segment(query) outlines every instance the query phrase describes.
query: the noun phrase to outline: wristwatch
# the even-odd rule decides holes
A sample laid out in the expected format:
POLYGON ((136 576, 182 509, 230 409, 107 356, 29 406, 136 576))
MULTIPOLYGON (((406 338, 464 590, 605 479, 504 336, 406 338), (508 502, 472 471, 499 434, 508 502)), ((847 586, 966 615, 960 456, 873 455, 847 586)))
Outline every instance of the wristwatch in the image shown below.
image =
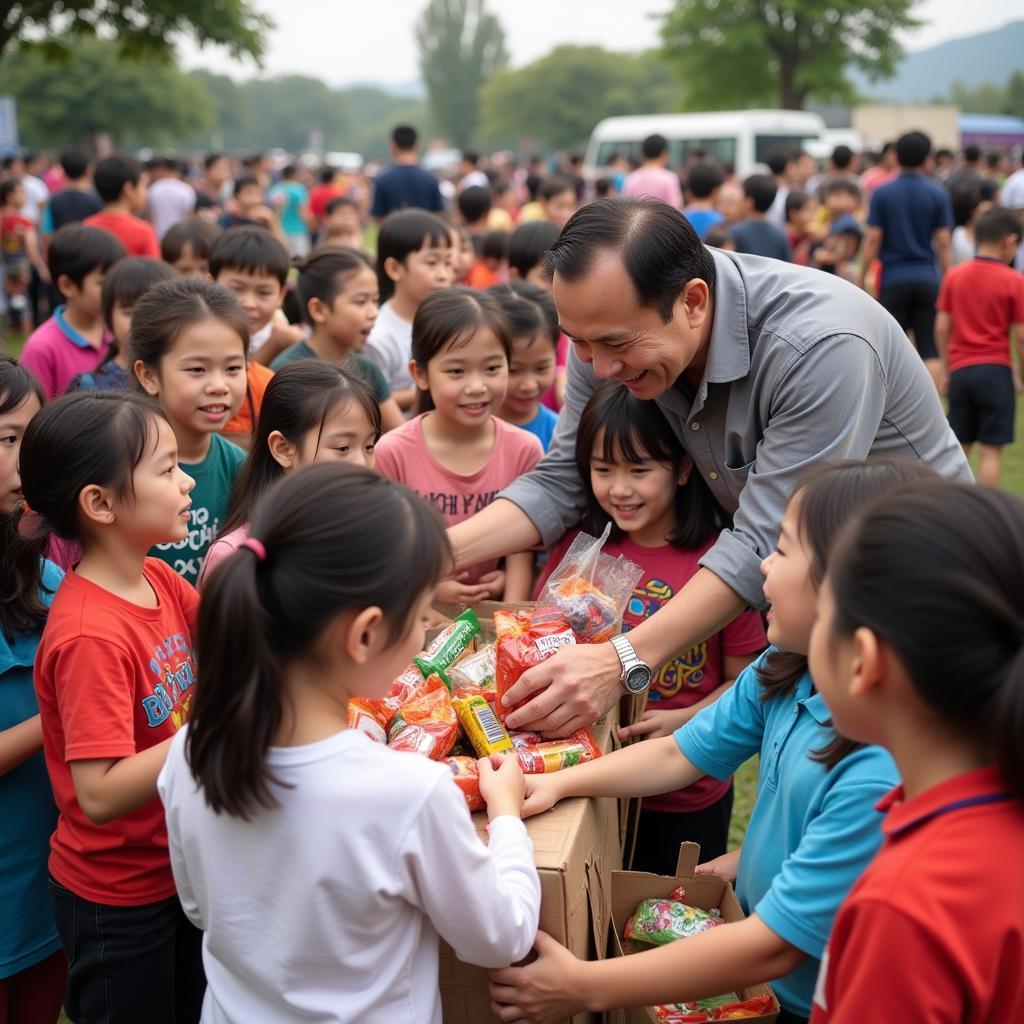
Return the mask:
POLYGON ((611 638, 611 642, 616 651, 622 666, 620 681, 629 693, 638 694, 645 692, 649 687, 653 677, 651 668, 644 662, 639 659, 631 643, 625 635, 618 635, 611 638))

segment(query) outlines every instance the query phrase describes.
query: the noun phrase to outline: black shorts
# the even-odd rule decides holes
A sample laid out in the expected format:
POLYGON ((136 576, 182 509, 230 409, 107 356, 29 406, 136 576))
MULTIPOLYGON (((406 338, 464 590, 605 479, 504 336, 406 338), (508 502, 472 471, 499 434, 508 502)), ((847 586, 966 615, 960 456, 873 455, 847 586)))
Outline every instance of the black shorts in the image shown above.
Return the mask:
POLYGON ((948 393, 950 425, 961 444, 979 443, 999 447, 1012 443, 1014 438, 1016 397, 1011 368, 993 364, 980 364, 956 370, 950 374, 948 393))
POLYGON ((879 302, 893 316, 904 331, 912 331, 917 349, 922 360, 938 359, 938 353, 934 336, 935 306, 939 289, 938 283, 933 281, 913 281, 881 286, 879 302))

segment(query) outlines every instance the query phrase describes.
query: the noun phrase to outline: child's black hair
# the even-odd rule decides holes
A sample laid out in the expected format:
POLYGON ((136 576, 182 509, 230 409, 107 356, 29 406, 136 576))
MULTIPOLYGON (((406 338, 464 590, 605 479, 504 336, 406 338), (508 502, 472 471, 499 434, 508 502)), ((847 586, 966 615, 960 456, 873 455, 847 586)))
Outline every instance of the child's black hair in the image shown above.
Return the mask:
POLYGON ((349 279, 355 274, 364 269, 374 270, 373 263, 367 255, 359 250, 342 246, 324 246, 314 251, 301 265, 297 282, 298 300, 303 321, 313 323, 308 307, 310 300, 316 298, 329 307, 344 289, 349 279))
POLYGON ((284 474, 284 470, 271 454, 268 441, 271 433, 278 431, 292 444, 298 446, 313 428, 322 433, 327 418, 336 407, 354 402, 363 408, 379 440, 382 429, 380 409, 367 384, 362 378, 324 360, 310 358, 295 361, 281 368, 268 383, 254 430, 251 447, 239 475, 230 515, 221 530, 222 535, 248 523, 259 497, 284 474))
POLYGON ((91 273, 98 270, 105 273, 118 261, 126 257, 127 253, 121 242, 110 233, 102 229, 78 224, 69 224, 56 231, 51 239, 47 253, 47 263, 53 285, 59 288, 59 278, 65 276, 77 287, 81 287, 86 277, 91 273))
POLYGON ((567 192, 572 192, 575 197, 576 191, 575 185, 572 180, 567 177, 557 175, 553 175, 545 180, 540 186, 538 193, 538 198, 543 202, 548 202, 557 196, 567 192))
POLYGON ((471 186, 462 190, 457 197, 457 207, 460 215, 465 223, 474 224, 487 216, 492 207, 492 194, 490 188, 483 186, 471 186))
MULTIPOLYGON (((431 360, 450 347, 458 348, 467 343, 479 328, 488 328, 495 334, 505 354, 506 360, 511 358, 512 346, 509 326, 499 301, 486 291, 480 291, 461 286, 454 286, 429 294, 419 306, 414 318, 412 332, 411 358, 424 373, 431 360)), ((416 412, 430 411, 435 407, 429 390, 417 390, 416 412)))
POLYGON ((403 264, 410 255, 427 247, 450 249, 451 243, 447 225, 437 216, 426 211, 411 208, 392 212, 381 223, 377 241, 377 269, 381 302, 387 301, 393 294, 396 286, 384 268, 389 257, 403 264))
POLYGON ((335 210, 342 208, 350 208, 358 212, 359 208, 357 204, 350 198, 346 196, 337 196, 329 201, 325 209, 326 216, 330 216, 335 210))
POLYGON ((510 269, 515 269, 521 279, 525 279, 530 271, 542 264, 544 254, 559 236, 559 229, 552 223, 542 220, 535 220, 517 226, 513 231, 509 240, 508 258, 510 269))
MULTIPOLYGON (((606 381, 596 389, 582 412, 577 429, 575 454, 577 470, 586 495, 586 508, 579 527, 586 532, 599 537, 610 521, 612 540, 619 540, 624 534, 598 503, 591 484, 591 462, 600 438, 600 456, 607 462, 623 461, 635 463, 651 460, 671 466, 675 475, 680 473, 686 452, 655 402, 637 400, 618 381, 606 381)), ((685 550, 696 549, 731 523, 730 517, 715 500, 703 478, 693 469, 687 483, 676 487, 675 522, 668 540, 672 546, 685 550)))
POLYGON ((17 178, 10 178, 0 182, 0 206, 6 206, 11 196, 17 189, 22 187, 23 183, 21 179, 17 178))
POLYGON ((810 201, 810 197, 804 192, 791 192, 786 196, 785 203, 785 218, 788 223, 793 213, 801 211, 807 206, 810 201))
POLYGON ((68 150, 60 153, 59 162, 67 179, 73 181, 82 179, 88 171, 89 161, 87 154, 79 150, 68 150))
MULTIPOLYGON (((42 581, 42 563, 49 540, 44 535, 22 538, 16 528, 22 511, 16 510, 12 515, 0 515, 0 629, 9 644, 17 632, 25 633, 38 629, 45 618, 47 609, 40 597, 42 581)), ((42 389, 33 375, 8 356, 0 356, 0 418, 18 408, 33 396, 41 407, 46 400, 42 389)), ((22 454, 21 465, 26 465, 22 454)))
MULTIPOLYGON (((119 305, 133 309, 141 297, 150 287, 163 281, 172 280, 176 277, 174 270, 162 260, 138 257, 128 257, 115 264, 104 276, 101 297, 102 314, 105 326, 112 332, 113 313, 115 306, 119 305)), ((107 351, 97 368, 98 371, 119 354, 119 344, 116 339, 108 347, 107 351)))
POLYGON ((96 165, 93 175, 93 184, 97 193, 105 204, 118 202, 126 184, 136 185, 140 182, 143 171, 141 163, 133 158, 122 154, 116 154, 100 160, 96 165))
POLYGON ((846 178, 834 178, 824 183, 821 187, 821 194, 823 201, 832 195, 844 193, 859 202, 862 196, 862 192, 858 184, 853 180, 846 178))
POLYGON ((726 225, 720 223, 711 226, 705 233, 703 239, 705 246, 716 248, 722 248, 726 245, 734 242, 732 235, 729 229, 726 225))
POLYGON ((1003 784, 1019 801, 1024 799, 1024 500, 996 489, 933 479, 903 488, 861 510, 836 543, 827 571, 834 598, 833 631, 845 637, 864 627, 891 648, 920 700, 962 735, 975 738, 979 748, 990 752, 1002 775, 1003 784))
POLYGON ((997 244, 1012 236, 1016 236, 1019 243, 1024 237, 1021 218, 1011 210, 1003 207, 992 207, 980 215, 974 227, 974 236, 977 244, 997 244))
POLYGON ((444 572, 450 556, 443 522, 437 510, 406 488, 362 467, 324 463, 303 468, 279 481, 262 497, 251 523, 251 535, 265 548, 265 559, 242 547, 210 572, 199 611, 197 657, 205 679, 191 706, 186 752, 192 773, 212 811, 242 818, 277 804, 274 790, 278 783, 267 764, 267 753, 284 716, 281 677, 291 663, 310 658, 324 631, 344 613, 380 607, 389 643, 397 643, 419 626, 413 619, 419 603, 444 572))
MULTIPOLYGON (((233 195, 236 199, 245 188, 254 187, 259 187, 259 182, 257 178, 251 175, 241 175, 235 179, 233 189, 233 195)), ((249 166, 244 163, 243 166, 249 166)))
POLYGON ((505 315, 513 340, 528 337, 532 340, 538 335, 549 340, 550 344, 556 348, 561 334, 556 307, 551 294, 543 288, 529 282, 517 280, 506 284, 497 284, 487 289, 486 293, 493 296, 498 300, 505 315))
POLYGON ((133 472, 154 444, 156 419, 163 416, 156 403, 140 395, 126 392, 76 391, 49 402, 31 421, 24 436, 21 452, 21 473, 23 493, 28 506, 42 517, 45 527, 65 539, 80 542, 84 539, 79 520, 79 494, 89 484, 110 488, 120 497, 133 494, 133 472))
POLYGON ((480 241, 479 258, 495 260, 503 262, 507 259, 508 248, 510 235, 508 231, 498 229, 487 232, 480 241))
POLYGON ((695 199, 704 200, 709 199, 716 189, 720 188, 724 180, 724 176, 719 166, 710 162, 700 162, 690 168, 687 184, 688 189, 695 199))
POLYGON ((776 183, 770 175, 755 174, 747 177, 743 183, 743 190, 745 198, 749 199, 753 202, 755 211, 761 214, 766 214, 774 202, 778 189, 776 183))
POLYGON ((291 264, 290 255, 282 243, 269 231, 261 227, 241 225, 224 230, 213 243, 209 257, 209 271, 215 282, 224 270, 275 277, 283 287, 286 281, 291 264))
POLYGON ((216 224, 198 217, 189 217, 174 225, 166 232, 161 241, 161 256, 167 263, 172 264, 181 258, 185 245, 189 246, 195 258, 209 261, 214 244, 222 233, 216 224))

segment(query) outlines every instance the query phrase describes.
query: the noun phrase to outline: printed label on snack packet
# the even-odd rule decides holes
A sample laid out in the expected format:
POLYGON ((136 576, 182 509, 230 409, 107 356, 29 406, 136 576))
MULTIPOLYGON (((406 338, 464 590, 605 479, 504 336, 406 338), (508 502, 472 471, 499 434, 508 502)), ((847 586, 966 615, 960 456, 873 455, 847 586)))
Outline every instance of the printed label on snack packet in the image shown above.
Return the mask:
POLYGON ((564 646, 575 645, 576 641, 575 635, 571 628, 562 632, 551 635, 537 637, 534 642, 537 649, 542 655, 548 655, 564 646))

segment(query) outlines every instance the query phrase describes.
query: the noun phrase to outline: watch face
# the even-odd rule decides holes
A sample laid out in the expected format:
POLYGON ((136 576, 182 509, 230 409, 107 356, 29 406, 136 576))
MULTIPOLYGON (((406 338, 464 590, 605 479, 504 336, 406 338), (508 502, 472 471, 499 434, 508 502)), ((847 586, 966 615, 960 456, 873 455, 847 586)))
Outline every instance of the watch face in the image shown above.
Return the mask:
POLYGON ((641 693, 648 689, 652 680, 652 674, 650 669, 645 665, 635 665, 627 674, 625 681, 626 688, 633 693, 641 693))

